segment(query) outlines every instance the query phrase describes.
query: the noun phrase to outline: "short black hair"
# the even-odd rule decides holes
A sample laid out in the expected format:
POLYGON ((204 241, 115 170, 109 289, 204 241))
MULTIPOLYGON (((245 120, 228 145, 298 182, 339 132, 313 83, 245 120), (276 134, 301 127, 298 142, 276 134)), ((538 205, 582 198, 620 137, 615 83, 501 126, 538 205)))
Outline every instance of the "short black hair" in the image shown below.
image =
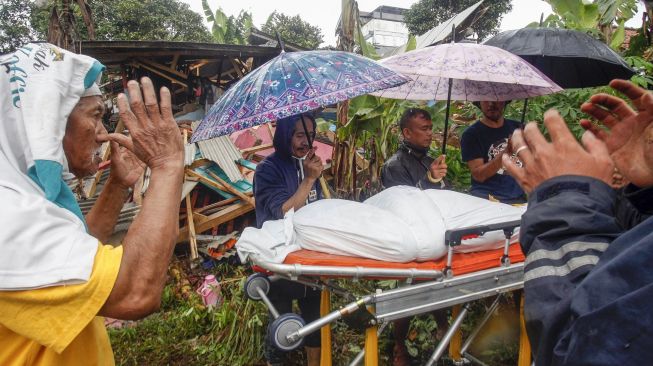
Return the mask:
POLYGON ((417 117, 422 117, 420 118, 431 120, 431 117, 428 111, 420 108, 410 108, 405 110, 400 119, 398 123, 400 129, 403 133, 404 128, 407 128, 410 120, 417 117))

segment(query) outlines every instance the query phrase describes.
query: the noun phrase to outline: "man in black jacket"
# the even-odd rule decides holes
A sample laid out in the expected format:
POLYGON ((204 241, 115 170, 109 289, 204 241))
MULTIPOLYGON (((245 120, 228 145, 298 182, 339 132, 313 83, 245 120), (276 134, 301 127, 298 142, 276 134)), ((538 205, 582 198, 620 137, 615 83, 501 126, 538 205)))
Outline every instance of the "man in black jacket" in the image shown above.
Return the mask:
POLYGON ((633 111, 622 99, 606 94, 595 95, 580 109, 604 123, 607 131, 584 120, 580 123, 588 130, 582 137, 583 146, 579 145, 556 110, 547 112, 544 121, 552 140, 548 143, 534 123, 529 124, 522 133, 516 130, 511 143, 525 166, 521 169, 504 157, 505 167, 529 194, 529 207, 522 219, 521 242, 526 257, 524 277, 525 311, 527 331, 533 347, 536 365, 649 365, 653 356, 653 268, 653 218, 649 217, 653 208, 653 95, 629 82, 615 79, 609 85, 631 99, 638 111, 633 111), (620 200, 627 200, 632 205, 626 209, 615 207, 616 191, 609 186, 615 166, 630 183, 620 200))
MULTIPOLYGON (((404 112, 399 122, 399 126, 403 139, 398 151, 384 164, 381 175, 383 186, 387 188, 399 185, 413 186, 422 189, 440 189, 445 187, 443 178, 447 175, 447 167, 444 154, 435 159, 427 155, 433 136, 432 130, 433 126, 430 115, 427 111, 417 108, 410 108, 404 112)), ((405 366, 411 364, 405 344, 405 340, 409 327, 410 319, 399 319, 394 322, 394 335, 395 341, 393 366, 405 366)), ((438 336, 441 337, 444 333, 447 321, 447 314, 445 309, 433 313, 438 325, 438 336)))
POLYGON ((387 188, 398 185, 405 185, 417 187, 423 189, 440 189, 445 187, 443 179, 447 173, 447 167, 444 154, 435 159, 427 155, 433 137, 431 116, 427 111, 417 108, 410 108, 405 111, 399 122, 399 126, 403 139, 398 150, 383 166, 381 177, 383 186, 387 188))

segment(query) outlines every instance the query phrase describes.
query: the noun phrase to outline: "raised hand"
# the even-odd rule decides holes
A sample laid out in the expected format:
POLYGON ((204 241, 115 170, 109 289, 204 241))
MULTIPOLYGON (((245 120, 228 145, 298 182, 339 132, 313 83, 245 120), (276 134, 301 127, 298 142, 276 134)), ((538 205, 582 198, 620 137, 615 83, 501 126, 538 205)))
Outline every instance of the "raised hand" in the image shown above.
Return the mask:
POLYGON ((591 97, 589 102, 582 104, 581 110, 600 121, 607 129, 593 124, 588 120, 581 120, 581 126, 592 132, 605 143, 616 166, 625 179, 636 185, 642 187, 653 185, 653 95, 649 92, 628 81, 622 80, 614 80, 609 84, 612 88, 621 92, 631 99, 637 111, 633 110, 624 100, 607 94, 598 94, 591 97))
POLYGON ((111 141, 111 167, 110 176, 113 181, 124 188, 128 188, 134 186, 144 171, 145 164, 141 161, 130 151, 125 147, 119 145, 116 141, 111 141))
POLYGON ((582 146, 578 143, 557 111, 549 109, 544 116, 544 123, 548 130, 552 141, 548 142, 539 130, 536 124, 532 122, 527 125, 523 131, 515 130, 512 137, 512 146, 523 164, 523 168, 518 167, 507 154, 503 154, 503 163, 506 169, 527 193, 531 192, 544 181, 561 175, 577 175, 593 177, 611 185, 614 167, 606 145, 601 141, 590 131, 586 131, 582 137, 582 146))
POLYGON ((303 162, 304 168, 305 176, 317 180, 322 173, 323 169, 323 165, 321 160, 319 156, 315 154, 315 150, 312 150, 307 153, 306 157, 303 162))
POLYGON ((441 155, 433 161, 429 168, 431 175, 434 179, 441 179, 445 177, 446 176, 448 167, 445 161, 446 156, 445 155, 441 155))
POLYGON ((142 93, 138 82, 132 80, 127 84, 130 98, 129 104, 126 97, 123 93, 118 96, 118 105, 121 117, 130 133, 131 138, 118 134, 111 134, 109 138, 132 151, 138 158, 154 171, 160 168, 170 168, 183 170, 183 144, 180 132, 172 113, 170 91, 164 87, 160 90, 161 104, 158 104, 154 88, 150 79, 146 77, 141 79, 142 93))

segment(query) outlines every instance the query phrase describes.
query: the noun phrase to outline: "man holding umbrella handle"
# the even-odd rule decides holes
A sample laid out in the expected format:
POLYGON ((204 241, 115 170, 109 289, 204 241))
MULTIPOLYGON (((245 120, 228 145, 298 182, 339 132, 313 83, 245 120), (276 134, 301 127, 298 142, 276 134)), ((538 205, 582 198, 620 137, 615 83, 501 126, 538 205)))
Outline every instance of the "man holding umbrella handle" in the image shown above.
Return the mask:
POLYGON ((425 110, 418 108, 410 108, 405 111, 398 124, 401 131, 402 141, 397 151, 383 166, 381 174, 382 183, 385 188, 400 185, 413 186, 422 189, 440 189, 446 187, 443 180, 447 173, 447 167, 444 154, 434 159, 428 155, 433 136, 433 125, 430 114, 425 110))
MULTIPOLYGON (((507 119, 503 117, 506 101, 482 101, 473 103, 482 111, 482 117, 466 129, 461 138, 461 151, 463 161, 467 162, 471 172, 472 181, 470 193, 475 196, 488 199, 494 199, 509 204, 525 202, 525 195, 523 191, 512 177, 504 173, 502 157, 507 154, 512 153, 509 138, 515 129, 521 127, 519 122, 507 119)), ((521 165, 521 161, 516 163, 521 165)))
MULTIPOLYGON (((256 212, 257 226, 261 228, 266 221, 283 219, 288 211, 299 209, 307 204, 323 198, 322 189, 317 182, 323 170, 322 160, 315 153, 315 149, 311 148, 316 126, 315 120, 310 114, 282 118, 277 121, 273 142, 275 151, 257 166, 254 178, 254 193, 256 200, 256 212)), ((308 323, 320 317, 320 292, 304 285, 284 280, 272 282, 269 294, 269 299, 279 314, 292 313, 292 300, 297 300, 303 319, 308 323)), ((303 339, 309 366, 319 365, 320 353, 320 333, 316 332, 303 339)), ((267 336, 265 348, 265 358, 269 365, 281 365, 284 361, 284 355, 273 346, 267 336)))

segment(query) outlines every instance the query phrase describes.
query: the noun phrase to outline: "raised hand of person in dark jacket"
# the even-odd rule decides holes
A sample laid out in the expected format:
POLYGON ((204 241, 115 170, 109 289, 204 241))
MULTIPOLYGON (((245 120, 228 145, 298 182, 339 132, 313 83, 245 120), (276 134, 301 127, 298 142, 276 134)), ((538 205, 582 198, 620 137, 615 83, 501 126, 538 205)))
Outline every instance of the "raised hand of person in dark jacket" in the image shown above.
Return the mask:
POLYGON ((558 112, 554 110, 548 110, 544 116, 544 123, 548 130, 551 137, 551 142, 547 141, 534 122, 529 123, 523 131, 515 130, 512 137, 512 147, 523 164, 523 168, 518 167, 505 153, 503 157, 503 163, 507 170, 528 194, 543 182, 552 178, 565 175, 576 175, 592 177, 611 184, 614 167, 605 144, 590 131, 586 131, 582 137, 582 146, 577 141, 558 112))
POLYGON ((445 160, 447 156, 441 155, 433 161, 429 168, 429 171, 433 179, 439 180, 443 179, 447 174, 448 167, 445 160))
POLYGON ((626 80, 613 80, 609 85, 614 89, 624 94, 631 100, 637 111, 633 110, 625 101, 617 97, 603 93, 592 96, 589 101, 581 106, 581 110, 600 121, 608 130, 593 124, 588 120, 581 120, 581 126, 590 131, 606 144, 608 150, 617 168, 625 179, 640 187, 645 187, 653 185, 653 95, 649 92, 626 80))

